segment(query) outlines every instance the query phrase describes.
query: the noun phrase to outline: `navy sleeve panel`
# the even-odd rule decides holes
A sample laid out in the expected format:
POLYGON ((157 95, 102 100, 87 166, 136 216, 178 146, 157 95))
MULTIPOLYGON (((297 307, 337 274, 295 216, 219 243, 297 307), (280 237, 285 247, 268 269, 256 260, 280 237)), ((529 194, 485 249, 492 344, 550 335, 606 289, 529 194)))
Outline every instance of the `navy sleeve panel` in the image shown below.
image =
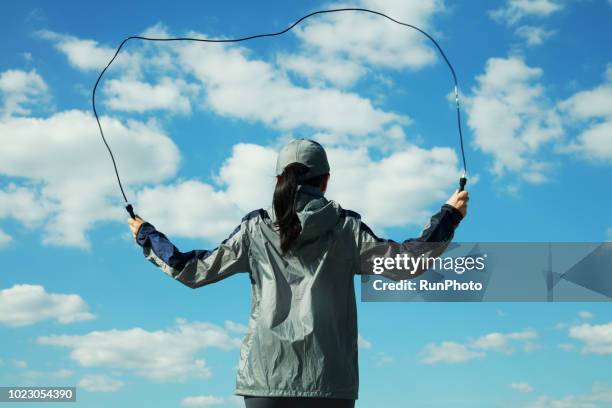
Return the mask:
POLYGON ((242 219, 242 221, 247 221, 251 219, 255 218, 259 216, 262 218, 268 218, 268 214, 264 209, 260 208, 249 212, 242 219))
POLYGON ((144 256, 168 275, 189 287, 194 288, 218 281, 239 272, 249 272, 248 253, 248 233, 246 229, 247 223, 254 217, 262 213, 258 210, 248 214, 227 238, 223 240, 219 246, 212 250, 198 249, 187 252, 182 252, 161 232, 155 229, 153 225, 147 222, 143 223, 138 232, 136 241, 143 249, 144 256))
POLYGON ((361 215, 358 213, 354 211, 346 209, 342 209, 340 215, 342 217, 352 217, 357 219, 361 219, 361 215))
POLYGON ((433 215, 419 237, 415 239, 409 239, 403 242, 415 240, 422 242, 447 242, 452 240, 456 228, 463 217, 461 213, 454 207, 448 204, 444 204, 441 208, 440 211, 433 215))
MULTIPOLYGON (((454 235, 454 231, 459 224, 463 217, 461 213, 454 207, 448 204, 444 204, 438 212, 432 216, 428 223, 418 238, 410 238, 403 241, 404 243, 413 241, 426 242, 447 242, 451 240, 454 235)), ((373 232, 369 226, 360 220, 360 229, 367 234, 376 242, 381 242, 395 243, 396 241, 379 237, 373 232)))
POLYGON ((381 243, 385 242, 390 243, 396 243, 396 241, 389 239, 381 238, 377 236, 365 222, 361 221, 360 222, 360 232, 361 232, 369 236, 370 236, 370 238, 376 242, 380 242, 381 243))
MULTIPOLYGON (((358 235, 358 244, 361 269, 356 273, 370 274, 371 270, 369 262, 372 257, 393 257, 398 253, 408 254, 412 257, 418 257, 424 255, 431 257, 437 257, 445 251, 454 236, 454 232, 463 217, 461 213, 453 206, 446 204, 436 213, 432 216, 419 237, 407 239, 399 243, 395 241, 378 237, 363 221, 359 220, 358 235)), ((407 275, 393 270, 385 271, 383 275, 393 280, 412 279, 426 271, 426 270, 422 268, 407 275)))
MULTIPOLYGON (((137 239, 138 244, 143 247, 148 247, 162 260, 169 266, 174 269, 183 269, 188 261, 194 258, 203 259, 210 255, 213 252, 209 250, 194 250, 182 253, 162 232, 156 230, 154 226, 149 223, 144 223, 140 228, 138 232, 137 239)), ((228 238, 228 239, 239 231, 239 225, 228 238)))

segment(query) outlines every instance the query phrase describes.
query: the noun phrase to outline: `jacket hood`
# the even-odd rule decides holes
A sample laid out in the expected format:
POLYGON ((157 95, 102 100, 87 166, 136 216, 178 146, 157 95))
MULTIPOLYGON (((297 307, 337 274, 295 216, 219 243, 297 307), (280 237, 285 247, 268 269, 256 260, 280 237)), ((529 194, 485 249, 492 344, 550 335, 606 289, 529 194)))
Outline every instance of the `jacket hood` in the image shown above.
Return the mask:
MULTIPOLYGON (((332 228, 339 220, 341 208, 333 201, 327 200, 318 187, 306 185, 299 185, 297 191, 295 201, 297 215, 301 223, 302 229, 295 243, 298 247, 301 243, 310 241, 317 238, 332 228)), ((276 218, 272 207, 270 212, 273 223, 276 218)))

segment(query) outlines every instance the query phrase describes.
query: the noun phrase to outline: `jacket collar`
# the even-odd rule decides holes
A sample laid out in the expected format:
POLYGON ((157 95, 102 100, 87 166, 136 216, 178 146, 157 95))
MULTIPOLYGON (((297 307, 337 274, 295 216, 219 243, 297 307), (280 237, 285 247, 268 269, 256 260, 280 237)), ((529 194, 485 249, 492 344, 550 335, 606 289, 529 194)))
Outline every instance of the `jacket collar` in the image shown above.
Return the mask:
POLYGON ((320 199, 322 203, 326 203, 327 201, 324 196, 319 187, 308 185, 298 185, 295 198, 295 207, 297 212, 299 212, 308 204, 312 201, 316 199, 320 199))

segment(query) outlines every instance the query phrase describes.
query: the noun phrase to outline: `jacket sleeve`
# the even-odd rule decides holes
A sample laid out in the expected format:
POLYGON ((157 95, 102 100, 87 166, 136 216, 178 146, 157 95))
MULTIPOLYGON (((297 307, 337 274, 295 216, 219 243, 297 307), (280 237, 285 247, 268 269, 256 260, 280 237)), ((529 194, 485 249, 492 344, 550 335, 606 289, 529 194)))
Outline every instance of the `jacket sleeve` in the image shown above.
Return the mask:
POLYGON ((163 233, 159 231, 151 224, 146 222, 141 225, 136 238, 137 243, 143 248, 143 253, 146 258, 168 275, 189 287, 195 288, 218 281, 239 272, 250 272, 248 256, 249 240, 248 229, 248 221, 245 217, 237 228, 216 248, 212 250, 197 249, 182 253, 163 233))
MULTIPOLYGON (((394 257, 399 254, 405 254, 415 258, 420 256, 437 257, 445 251, 454 236, 454 232, 463 217, 459 210, 448 204, 444 204, 439 211, 432 216, 418 238, 409 238, 401 242, 397 242, 389 239, 379 238, 372 231, 363 221, 359 220, 358 247, 362 274, 373 273, 371 267, 365 265, 371 265, 371 258, 375 256, 384 257, 394 257)), ((396 280, 413 278, 423 273, 427 269, 418 269, 410 273, 391 271, 382 275, 396 280)))

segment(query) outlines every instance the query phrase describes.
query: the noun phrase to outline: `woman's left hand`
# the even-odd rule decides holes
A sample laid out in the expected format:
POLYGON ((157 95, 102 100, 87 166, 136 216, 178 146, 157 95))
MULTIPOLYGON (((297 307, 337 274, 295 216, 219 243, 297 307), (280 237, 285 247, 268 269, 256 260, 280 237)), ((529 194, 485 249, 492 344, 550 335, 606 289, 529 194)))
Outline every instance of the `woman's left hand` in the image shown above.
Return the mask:
POLYGON ((447 204, 451 205, 457 209, 461 213, 464 218, 467 213, 467 207, 469 199, 469 195, 467 191, 463 191, 459 192, 458 190, 448 199, 447 204))
POLYGON ((127 220, 133 236, 135 240, 136 238, 139 230, 142 225, 145 221, 137 215, 136 214, 135 219, 130 218, 127 220))

